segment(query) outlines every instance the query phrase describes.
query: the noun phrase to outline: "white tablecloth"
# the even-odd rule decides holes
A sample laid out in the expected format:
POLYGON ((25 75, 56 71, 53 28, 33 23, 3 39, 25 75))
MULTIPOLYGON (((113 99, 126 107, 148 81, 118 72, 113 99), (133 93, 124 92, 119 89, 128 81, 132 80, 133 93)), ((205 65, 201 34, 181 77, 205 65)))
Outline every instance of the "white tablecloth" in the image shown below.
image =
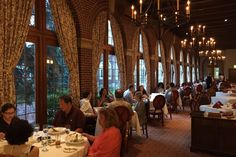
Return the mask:
MULTIPOLYGON (((136 111, 134 111, 134 113, 130 122, 130 126, 136 130, 136 134, 140 136, 141 136, 141 127, 140 125, 138 116, 136 111)), ((102 128, 99 123, 99 114, 96 115, 98 115, 97 117, 98 119, 97 119, 95 131, 95 135, 99 135, 102 131, 102 128)), ((103 108, 101 107, 94 107, 95 112, 98 113, 99 109, 103 108)))
POLYGON ((223 104, 232 103, 230 104, 236 103, 236 96, 234 96, 220 95, 219 94, 217 95, 219 96, 211 97, 211 103, 214 104, 219 101, 223 104))
POLYGON ((200 111, 209 112, 217 113, 226 112, 233 112, 233 115, 236 115, 236 109, 232 109, 232 106, 231 105, 227 105, 221 106, 223 108, 216 109, 218 108, 213 108, 213 107, 212 103, 211 105, 201 105, 200 107, 200 111))
MULTIPOLYGON (((47 147, 48 151, 44 152, 42 150, 42 146, 40 142, 39 143, 35 143, 32 145, 39 147, 40 152, 39 153, 39 157, 86 157, 89 146, 89 142, 88 142, 87 138, 82 136, 83 137, 80 137, 84 139, 84 143, 83 143, 76 145, 69 145, 65 144, 65 138, 67 134, 62 134, 61 137, 61 143, 60 148, 56 148, 56 146, 54 145, 48 145, 47 147), (77 150, 73 152, 69 153, 65 153, 63 150, 65 149, 63 148, 76 148, 77 150)), ((0 147, 2 147, 7 144, 7 141, 3 140, 1 141, 0 142, 0 147)), ((34 142, 37 137, 34 136, 29 139, 29 142, 34 142)), ((39 132, 39 135, 43 133, 41 132, 39 132)))

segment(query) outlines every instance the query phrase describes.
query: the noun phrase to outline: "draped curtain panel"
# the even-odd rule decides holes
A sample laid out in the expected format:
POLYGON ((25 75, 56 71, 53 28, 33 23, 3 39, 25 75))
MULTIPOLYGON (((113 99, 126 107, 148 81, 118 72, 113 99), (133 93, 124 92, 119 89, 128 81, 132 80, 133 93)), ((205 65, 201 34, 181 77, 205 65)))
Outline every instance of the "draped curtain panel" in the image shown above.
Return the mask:
POLYGON ((32 8, 35 0, 1 0, 0 7, 0 105, 7 102, 16 103, 14 76, 14 70, 21 56, 22 52, 27 36, 29 28, 29 22, 31 15, 32 8))
POLYGON ((93 95, 93 96, 94 101, 96 96, 97 90, 97 78, 96 78, 102 52, 103 52, 103 47, 105 43, 106 32, 107 22, 107 13, 105 12, 101 12, 97 17, 93 27, 93 31, 92 38, 93 43, 92 60, 92 73, 93 95))
MULTIPOLYGON (((137 63, 137 54, 139 50, 139 28, 138 30, 137 28, 136 33, 134 33, 134 36, 132 44, 132 65, 131 63, 132 68, 130 69, 132 69, 131 73, 127 74, 133 76, 132 79, 132 83, 134 83, 134 78, 133 73, 134 75, 135 66, 137 63)), ((129 66, 128 64, 127 66, 129 66)))
POLYGON ((147 89, 146 89, 150 94, 150 79, 151 81, 150 74, 150 61, 149 52, 148 41, 146 36, 144 32, 142 30, 141 34, 142 33, 143 49, 144 50, 143 55, 145 61, 145 65, 147 74, 147 89))
POLYGON ((67 0, 50 0, 51 10, 52 8, 52 13, 54 18, 56 34, 63 52, 65 60, 69 70, 69 85, 70 93, 73 99, 73 104, 75 105, 79 105, 80 95, 80 90, 79 73, 78 52, 77 42, 76 27, 71 11, 67 2, 67 0))
POLYGON ((110 16, 112 31, 113 36, 114 40, 114 46, 115 52, 117 59, 117 61, 119 69, 120 78, 121 82, 120 82, 122 90, 126 88, 126 67, 124 54, 123 41, 123 40, 120 28, 114 16, 110 16))

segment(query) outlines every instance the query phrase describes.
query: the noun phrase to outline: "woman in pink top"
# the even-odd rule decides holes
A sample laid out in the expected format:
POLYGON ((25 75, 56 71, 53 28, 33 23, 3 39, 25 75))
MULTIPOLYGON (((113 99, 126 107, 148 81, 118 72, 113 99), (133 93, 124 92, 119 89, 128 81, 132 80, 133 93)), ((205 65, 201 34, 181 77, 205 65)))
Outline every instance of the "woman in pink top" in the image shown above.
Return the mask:
POLYGON ((85 136, 91 141, 93 141, 93 143, 88 152, 88 157, 120 157, 121 139, 121 135, 120 130, 116 127, 118 127, 118 117, 115 110, 110 108, 101 108, 99 112, 99 122, 103 129, 103 132, 98 136, 94 136, 84 133, 82 134, 85 136))

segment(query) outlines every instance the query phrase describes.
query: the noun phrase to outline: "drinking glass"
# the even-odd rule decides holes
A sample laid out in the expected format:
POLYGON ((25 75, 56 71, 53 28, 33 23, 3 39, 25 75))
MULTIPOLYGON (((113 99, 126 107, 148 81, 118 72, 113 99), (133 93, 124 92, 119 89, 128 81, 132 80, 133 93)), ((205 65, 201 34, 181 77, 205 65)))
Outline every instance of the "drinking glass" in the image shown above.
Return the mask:
POLYGON ((47 147, 46 147, 48 144, 48 137, 47 136, 43 136, 41 142, 41 143, 43 147, 42 148, 43 153, 44 152, 48 151, 47 147))
POLYGON ((43 126, 43 133, 47 135, 48 131, 48 126, 49 125, 45 124, 43 126))
POLYGON ((70 124, 66 124, 68 125, 65 125, 66 130, 65 131, 68 135, 70 132, 71 127, 70 124))
POLYGON ((37 122, 34 126, 35 137, 36 136, 38 136, 38 133, 40 129, 40 126, 37 122))

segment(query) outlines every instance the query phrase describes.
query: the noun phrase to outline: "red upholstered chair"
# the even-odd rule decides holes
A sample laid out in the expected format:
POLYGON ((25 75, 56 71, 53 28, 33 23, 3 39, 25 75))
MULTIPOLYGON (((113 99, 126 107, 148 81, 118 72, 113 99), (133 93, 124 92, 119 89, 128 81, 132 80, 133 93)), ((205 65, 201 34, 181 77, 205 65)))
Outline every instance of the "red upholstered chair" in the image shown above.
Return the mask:
POLYGON ((128 108, 124 106, 118 106, 114 108, 117 113, 117 114, 119 118, 119 123, 120 129, 122 136, 121 152, 121 156, 125 156, 124 155, 127 151, 128 140, 129 130, 129 121, 131 120, 131 116, 132 116, 128 108))
POLYGON ((157 114, 158 116, 158 117, 161 121, 162 122, 162 126, 164 126, 164 115, 163 108, 165 104, 165 97, 161 95, 158 95, 154 98, 153 103, 154 109, 153 111, 149 111, 149 114, 153 116, 154 119, 157 114))

